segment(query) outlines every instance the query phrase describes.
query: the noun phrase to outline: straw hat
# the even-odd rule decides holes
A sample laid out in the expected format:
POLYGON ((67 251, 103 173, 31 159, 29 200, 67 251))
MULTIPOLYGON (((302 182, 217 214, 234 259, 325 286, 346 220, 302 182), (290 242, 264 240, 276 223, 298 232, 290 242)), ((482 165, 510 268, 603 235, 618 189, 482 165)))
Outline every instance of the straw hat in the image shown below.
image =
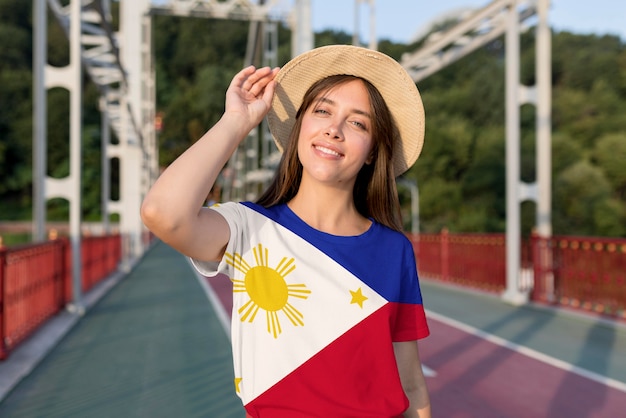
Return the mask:
POLYGON ((281 68, 275 78, 276 86, 271 109, 268 115, 269 128, 276 144, 281 152, 287 147, 289 136, 295 122, 295 115, 301 104, 305 93, 313 83, 328 76, 340 74, 353 75, 366 79, 379 90, 392 114, 398 128, 400 137, 395 139, 393 162, 395 175, 399 176, 411 167, 420 154, 424 138, 425 120, 423 104, 417 87, 404 68, 396 61, 383 53, 365 48, 348 45, 332 45, 317 48, 304 53, 294 58, 281 68))

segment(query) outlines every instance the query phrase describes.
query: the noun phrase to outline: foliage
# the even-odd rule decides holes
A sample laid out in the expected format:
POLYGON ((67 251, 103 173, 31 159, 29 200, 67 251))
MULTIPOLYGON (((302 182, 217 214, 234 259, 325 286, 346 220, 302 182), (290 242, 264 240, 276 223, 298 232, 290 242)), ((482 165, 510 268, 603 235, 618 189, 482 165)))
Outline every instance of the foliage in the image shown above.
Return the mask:
POLYGON ((0 2, 0 38, 2 42, 0 53, 0 176, 0 218, 20 218, 24 213, 23 207, 30 204, 31 164, 31 126, 32 122, 31 99, 32 95, 31 50, 31 32, 28 24, 30 17, 30 3, 17 0, 5 0, 0 2))
MULTIPOLYGON (((553 229, 556 234, 612 236, 626 236, 626 64, 626 47, 619 37, 588 35, 559 32, 553 34, 552 78, 553 88, 552 123, 553 229)), ((417 164, 403 177, 418 184, 420 195, 420 226, 422 231, 436 232, 445 227, 454 232, 504 232, 506 219, 505 189, 505 153, 504 40, 499 38, 419 83, 427 115, 426 138, 423 152, 417 164)), ((221 117, 225 92, 233 74, 244 65, 249 26, 248 22, 154 16, 153 25, 157 80, 157 109, 165 116, 160 134, 160 164, 165 167, 221 117)), ((0 0, 0 63, 0 210, 1 220, 28 220, 32 213, 32 1, 0 0)), ((100 116, 97 108, 98 92, 86 76, 84 83, 83 134, 83 217, 92 221, 100 218, 101 183, 100 116)), ((48 175, 61 179, 69 173, 69 94, 64 89, 51 89, 47 94, 48 117, 48 175)), ((535 115, 532 104, 521 108, 521 181, 534 182, 536 175, 535 115)), ((48 63, 62 67, 69 62, 69 46, 63 30, 49 15, 48 63)), ((535 38, 531 29, 521 37, 521 82, 528 85, 535 84, 535 38)), ((377 47, 399 61, 404 53, 419 49, 424 39, 405 46, 382 38, 377 47)), ((352 36, 344 32, 328 30, 315 34, 315 46, 352 43, 352 36)), ((284 64, 291 56, 290 29, 280 22, 278 33, 278 65, 284 64)), ((47 203, 49 219, 67 219, 69 208, 66 201, 55 199, 47 203)), ((526 202, 522 206, 523 233, 528 233, 535 223, 534 204, 526 202)), ((402 189, 403 214, 408 215, 409 195, 402 189)), ((113 161, 113 178, 119 176, 118 167, 113 161)))
MULTIPOLYGON (((553 231, 557 234, 613 236, 625 236, 626 199, 625 194, 626 162, 626 93, 624 89, 626 77, 626 49, 620 38, 609 36, 579 35, 564 32, 553 34, 553 118, 552 141, 553 203, 553 231)), ((415 167, 406 175, 420 184, 421 228, 429 232, 439 231, 443 226, 458 232, 503 232, 505 227, 505 206, 504 77, 502 39, 496 41, 419 83, 427 113, 426 138, 423 152, 415 167)), ((521 110, 520 179, 526 182, 535 182, 535 126, 534 107, 526 104, 521 110)), ((524 84, 534 84, 534 36, 531 32, 522 35, 521 79, 524 84)), ((530 232, 535 222, 534 205, 523 204, 522 209, 522 229, 525 234, 530 232)))

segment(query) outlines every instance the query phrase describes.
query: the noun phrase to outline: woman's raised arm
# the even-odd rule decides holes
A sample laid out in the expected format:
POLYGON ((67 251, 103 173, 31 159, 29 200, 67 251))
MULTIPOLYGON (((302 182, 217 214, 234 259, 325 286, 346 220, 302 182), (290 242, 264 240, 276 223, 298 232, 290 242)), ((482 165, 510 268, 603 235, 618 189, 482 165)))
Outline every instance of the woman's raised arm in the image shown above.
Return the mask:
POLYGON ((207 261, 220 259, 230 234, 228 225, 221 215, 203 206, 205 199, 215 182, 220 172, 240 143, 262 120, 269 111, 274 90, 274 77, 278 69, 263 68, 257 69, 251 66, 242 70, 233 78, 226 93, 225 112, 214 126, 182 154, 164 171, 151 188, 143 201, 141 212, 143 222, 155 235, 185 255, 198 259, 207 261))

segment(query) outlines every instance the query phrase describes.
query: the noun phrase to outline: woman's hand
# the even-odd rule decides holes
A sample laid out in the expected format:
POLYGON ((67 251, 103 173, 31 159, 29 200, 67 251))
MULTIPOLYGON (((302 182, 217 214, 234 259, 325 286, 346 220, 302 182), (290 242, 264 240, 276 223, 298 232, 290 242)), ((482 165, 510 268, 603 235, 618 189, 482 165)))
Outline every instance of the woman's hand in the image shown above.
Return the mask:
POLYGON ((226 93, 225 111, 225 115, 232 114, 237 114, 244 117, 251 127, 258 125, 269 111, 275 87, 274 78, 279 69, 266 67, 257 69, 253 66, 249 66, 238 73, 232 80, 226 93))

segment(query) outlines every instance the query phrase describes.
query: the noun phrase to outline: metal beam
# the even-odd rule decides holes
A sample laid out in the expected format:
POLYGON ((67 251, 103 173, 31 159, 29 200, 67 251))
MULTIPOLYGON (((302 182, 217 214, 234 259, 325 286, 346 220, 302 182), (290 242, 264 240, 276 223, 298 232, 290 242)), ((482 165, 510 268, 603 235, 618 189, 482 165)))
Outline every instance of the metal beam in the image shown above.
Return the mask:
POLYGON ((151 14, 177 16, 208 18, 234 20, 255 21, 286 21, 288 17, 288 11, 284 6, 284 1, 278 0, 271 0, 258 3, 254 3, 248 0, 229 0, 225 1, 211 0, 168 0, 151 5, 151 14))
POLYGON ((496 0, 475 12, 469 17, 443 33, 432 33, 421 48, 415 52, 404 54, 399 62, 407 70, 416 83, 442 69, 505 33, 509 21, 507 19, 509 8, 516 7, 518 22, 522 23, 536 14, 536 1, 496 0))

